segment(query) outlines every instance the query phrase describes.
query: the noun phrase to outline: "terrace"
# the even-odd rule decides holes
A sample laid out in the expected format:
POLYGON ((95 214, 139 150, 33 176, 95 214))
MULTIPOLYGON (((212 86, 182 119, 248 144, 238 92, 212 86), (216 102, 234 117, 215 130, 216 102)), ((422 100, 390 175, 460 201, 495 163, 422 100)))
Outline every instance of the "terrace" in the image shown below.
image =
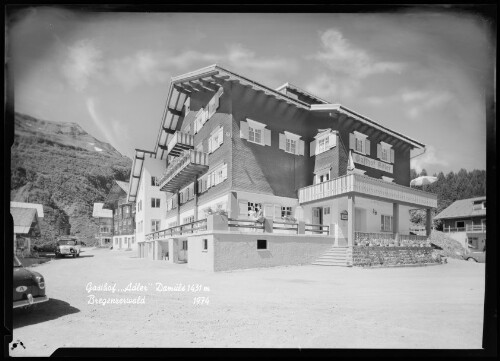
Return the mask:
POLYGON ((184 151, 168 165, 164 173, 159 182, 160 190, 173 193, 189 183, 193 182, 197 176, 205 172, 208 168, 208 154, 200 151, 190 149, 184 151))

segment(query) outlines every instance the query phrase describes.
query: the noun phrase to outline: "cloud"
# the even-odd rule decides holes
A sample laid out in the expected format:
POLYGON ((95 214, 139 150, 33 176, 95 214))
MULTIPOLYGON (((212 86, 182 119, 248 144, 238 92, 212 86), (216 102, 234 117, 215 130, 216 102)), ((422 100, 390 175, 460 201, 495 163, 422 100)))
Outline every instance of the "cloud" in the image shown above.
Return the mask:
POLYGON ((111 144, 114 147, 118 149, 118 143, 116 139, 120 139, 122 141, 129 139, 128 132, 128 127, 123 122, 119 122, 113 119, 109 119, 103 120, 101 116, 98 113, 96 107, 96 100, 91 97, 86 99, 86 103, 87 109, 93 122, 100 131, 104 136, 107 142, 111 144))
POLYGON ((89 39, 84 39, 67 48, 65 56, 65 60, 62 66, 62 71, 68 82, 78 91, 83 91, 88 86, 89 80, 101 70, 102 66, 102 53, 89 39))
POLYGON ((373 96, 365 98, 365 102, 372 105, 395 104, 404 104, 403 110, 410 119, 417 119, 423 115, 426 111, 447 105, 455 99, 455 95, 448 91, 433 89, 421 90, 404 89, 396 94, 392 94, 385 96, 373 96))
POLYGON ((439 165, 447 167, 449 164, 447 161, 437 155, 436 150, 434 146, 430 145, 426 147, 426 152, 410 160, 411 168, 413 168, 419 173, 426 167, 439 165))
POLYGON ((256 53, 238 44, 232 44, 222 53, 218 54, 212 53, 204 53, 194 50, 188 50, 172 55, 165 51, 157 51, 141 50, 132 55, 121 58, 110 60, 107 66, 107 73, 111 74, 112 80, 117 82, 129 90, 143 84, 151 85, 167 83, 172 75, 176 75, 180 72, 188 71, 197 66, 201 67, 216 63, 227 66, 239 72, 248 72, 252 75, 259 75, 264 78, 272 77, 277 73, 290 73, 299 69, 296 61, 279 57, 272 58, 258 57, 256 53))
POLYGON ((399 62, 381 61, 377 60, 365 50, 354 46, 347 41, 343 36, 341 32, 335 29, 329 29, 321 34, 321 51, 306 58, 318 61, 324 65, 328 71, 313 79, 306 87, 309 91, 314 92, 324 97, 330 97, 349 96, 353 94, 360 88, 362 80, 372 75, 386 73, 400 73, 405 69, 407 65, 399 62), (329 85, 334 82, 336 85, 329 85))

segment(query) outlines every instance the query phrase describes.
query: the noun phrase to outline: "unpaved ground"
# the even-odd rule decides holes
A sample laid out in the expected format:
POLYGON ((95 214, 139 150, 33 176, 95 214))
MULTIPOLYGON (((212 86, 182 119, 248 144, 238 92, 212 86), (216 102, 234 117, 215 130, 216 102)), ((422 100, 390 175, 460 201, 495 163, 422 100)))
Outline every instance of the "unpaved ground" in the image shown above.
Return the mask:
POLYGON ((138 259, 131 252, 87 249, 80 258, 56 259, 32 268, 44 275, 50 300, 32 310, 14 310, 14 338, 22 341, 27 349, 15 349, 10 355, 49 355, 59 347, 195 347, 325 348, 481 348, 484 293, 484 264, 453 260, 444 265, 423 267, 372 269, 311 266, 299 266, 216 273, 189 270, 186 265, 172 265, 166 262, 138 259), (145 304, 88 304, 90 294, 102 298, 136 298, 143 295, 145 304), (85 291, 90 281, 93 285, 116 283, 116 292, 85 291), (154 285, 158 282, 165 286, 183 285, 187 290, 159 292, 154 285), (149 290, 128 292, 121 291, 130 283, 139 283, 149 290), (208 296, 209 304, 193 305, 196 296, 208 296), (201 292, 187 291, 188 285, 201 285, 201 292))

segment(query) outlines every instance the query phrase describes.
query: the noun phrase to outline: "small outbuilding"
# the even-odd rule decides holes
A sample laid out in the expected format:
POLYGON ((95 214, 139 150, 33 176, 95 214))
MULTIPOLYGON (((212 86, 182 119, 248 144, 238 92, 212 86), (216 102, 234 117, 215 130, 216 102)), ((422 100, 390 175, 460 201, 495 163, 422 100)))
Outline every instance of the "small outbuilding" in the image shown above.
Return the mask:
POLYGON ((10 207, 10 212, 13 218, 14 228, 13 232, 14 234, 14 254, 21 256, 28 256, 31 252, 32 239, 41 236, 39 218, 43 218, 43 206, 39 204, 19 202, 11 202, 10 207))

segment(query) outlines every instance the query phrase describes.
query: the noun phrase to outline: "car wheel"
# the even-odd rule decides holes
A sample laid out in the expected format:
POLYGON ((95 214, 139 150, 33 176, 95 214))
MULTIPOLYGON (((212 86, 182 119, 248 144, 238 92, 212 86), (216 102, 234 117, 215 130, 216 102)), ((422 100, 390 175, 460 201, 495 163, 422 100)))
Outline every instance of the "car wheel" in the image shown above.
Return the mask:
POLYGON ((76 258, 76 254, 73 254, 73 258, 76 258))
POLYGON ((79 252, 76 256, 77 257, 81 256, 80 255, 79 252))
POLYGON ((477 261, 473 258, 468 258, 467 260, 470 262, 476 262, 477 264, 477 261))

